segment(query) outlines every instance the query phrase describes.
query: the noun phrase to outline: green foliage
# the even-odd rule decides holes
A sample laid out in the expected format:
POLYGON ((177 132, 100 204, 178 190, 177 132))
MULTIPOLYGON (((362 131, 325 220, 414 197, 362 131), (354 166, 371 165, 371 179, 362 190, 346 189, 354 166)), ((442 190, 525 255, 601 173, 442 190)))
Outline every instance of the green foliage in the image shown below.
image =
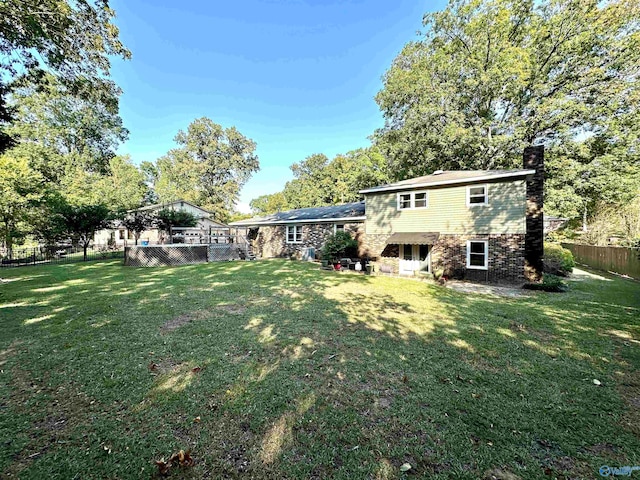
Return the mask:
POLYGON ((263 195, 250 201, 250 206, 254 215, 265 215, 281 211, 285 211, 290 209, 285 196, 283 192, 276 192, 278 193, 263 195))
MULTIPOLYGON (((545 163, 547 178, 545 184, 546 193, 545 202, 545 210, 551 214, 569 218, 581 217, 585 222, 584 227, 603 209, 619 210, 620 206, 628 204, 640 195, 640 159, 635 147, 639 138, 631 138, 627 135, 612 136, 609 131, 607 136, 597 135, 579 143, 568 139, 548 150, 545 163)), ((635 128, 640 133, 640 124, 635 128)))
POLYGON ((640 189, 637 189, 634 201, 620 205, 613 205, 601 204, 597 206, 594 214, 589 219, 586 231, 580 235, 580 242, 592 245, 601 246, 608 246, 610 237, 616 237, 621 245, 630 245, 636 238, 640 237, 640 189))
POLYGON ((171 229, 174 227, 195 227, 197 224, 197 219, 192 213, 182 210, 165 209, 158 210, 155 214, 155 223, 158 228, 164 231, 171 233, 171 229))
POLYGON ((575 266, 575 262, 571 251, 562 247, 561 245, 552 243, 545 242, 544 247, 544 269, 545 273, 562 276, 568 276, 572 271, 575 266))
POLYGON ((156 162, 155 189, 160 201, 167 202, 179 199, 184 199, 212 211, 218 220, 226 221, 238 198, 240 190, 253 173, 259 170, 259 161, 255 153, 256 145, 254 141, 244 136, 234 127, 225 129, 204 116, 193 121, 186 131, 179 131, 174 140, 181 146, 170 151, 156 162))
POLYGON ((16 241, 22 242, 29 230, 29 220, 34 209, 43 200, 42 178, 39 173, 30 167, 28 158, 6 154, 0 156, 0 233, 4 247, 11 248, 16 241))
MULTIPOLYGON (((80 100, 93 99, 113 113, 117 113, 119 89, 107 79, 110 69, 110 57, 130 58, 130 53, 118 39, 119 32, 113 21, 115 13, 105 0, 38 0, 11 1, 1 0, 0 5, 0 80, 0 131, 3 123, 11 123, 11 112, 6 109, 6 98, 10 90, 3 82, 10 82, 26 72, 36 81, 44 69, 55 75, 69 90, 72 95, 80 100)), ((4 133, 0 139, 0 154, 9 147, 11 136, 4 133)))
POLYGON ((322 251, 322 258, 336 263, 341 258, 353 258, 358 256, 358 242, 347 232, 336 232, 335 234, 328 237, 325 241, 322 251))
POLYGON ((548 273, 543 274, 543 281, 540 283, 528 283, 523 286, 523 288, 531 290, 536 290, 550 292, 565 292, 569 289, 567 283, 558 276, 548 273))
POLYGON ((56 218, 51 220, 59 222, 62 231, 76 241, 83 247, 85 261, 87 256, 87 249, 95 234, 99 230, 109 227, 113 218, 114 214, 109 208, 102 204, 84 205, 74 205, 66 203, 57 204, 56 218))
MULTIPOLYGON (((110 159, 115 156, 115 151, 119 143, 127 140, 128 132, 124 127, 116 109, 112 111, 102 103, 106 99, 78 99, 70 88, 65 86, 51 74, 46 74, 35 84, 26 80, 19 83, 14 90, 11 102, 15 109, 14 120, 6 132, 15 137, 19 137, 21 141, 39 145, 58 155, 63 161, 63 165, 72 165, 82 167, 88 171, 105 173, 110 159)), ((58 165, 43 165, 49 175, 58 171, 58 165)), ((116 103, 119 91, 108 92, 116 103)))
POLYGON ((391 163, 391 170, 396 178, 405 178, 429 173, 437 169, 478 169, 519 167, 523 147, 534 142, 550 142, 562 135, 604 132, 614 121, 621 126, 637 113, 639 87, 636 76, 640 55, 638 46, 640 6, 636 0, 611 0, 607 2, 560 0, 514 2, 510 0, 452 0, 443 11, 424 15, 426 31, 420 40, 409 42, 394 61, 384 78, 384 87, 376 98, 385 118, 385 127, 376 132, 376 140, 391 163))
POLYGON ((315 154, 298 163, 294 163, 291 168, 295 178, 287 183, 282 193, 284 197, 284 203, 278 196, 278 206, 283 203, 288 209, 324 206, 358 201, 362 198, 358 190, 388 182, 390 178, 385 159, 377 148, 372 148, 354 150, 343 155, 337 155, 332 161, 322 154, 315 154))
POLYGON ((157 217, 151 212, 146 211, 134 211, 127 214, 121 219, 122 225, 130 231, 134 233, 135 243, 137 246, 141 234, 155 225, 157 217))

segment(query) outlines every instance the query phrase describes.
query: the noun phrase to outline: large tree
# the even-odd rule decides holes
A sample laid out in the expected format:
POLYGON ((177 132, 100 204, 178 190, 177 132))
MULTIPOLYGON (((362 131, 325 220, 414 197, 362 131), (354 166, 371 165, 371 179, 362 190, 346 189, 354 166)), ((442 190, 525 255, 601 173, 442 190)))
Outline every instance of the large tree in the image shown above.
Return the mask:
POLYGON ((204 117, 193 121, 186 131, 179 131, 175 138, 180 148, 170 150, 167 155, 159 159, 156 165, 157 173, 155 190, 161 202, 167 202, 182 198, 213 211, 217 219, 225 222, 238 199, 239 191, 253 173, 259 170, 259 161, 255 153, 256 145, 254 141, 244 136, 235 127, 225 128, 204 117))
MULTIPOLYGON (((20 138, 22 144, 36 145, 49 152, 49 162, 45 162, 46 158, 39 161, 39 168, 51 181, 58 181, 66 165, 74 165, 91 172, 107 173, 109 161, 115 156, 115 151, 119 144, 127 139, 128 132, 123 126, 117 111, 111 111, 99 100, 94 98, 80 99, 66 86, 50 74, 45 74, 35 83, 26 77, 15 89, 10 102, 15 111, 12 125, 5 130, 15 138, 20 138)), ((117 97, 114 92, 113 101, 117 102, 117 97)))
POLYGON ((11 82, 19 75, 46 70, 56 75, 59 80, 64 83, 73 95, 82 99, 93 98, 111 112, 117 112, 119 89, 108 79, 110 68, 110 57, 130 58, 130 53, 118 39, 119 32, 113 21, 115 14, 106 0, 0 0, 0 152, 6 150, 14 139, 2 132, 3 126, 11 122, 11 114, 6 105, 6 98, 11 89, 11 82))
POLYGON ((394 176, 402 178, 430 173, 436 169, 508 168, 518 166, 523 146, 536 142, 550 142, 562 135, 596 133, 606 129, 610 119, 638 108, 630 100, 637 98, 640 51, 640 4, 635 0, 541 0, 452 0, 443 11, 424 15, 426 31, 419 40, 408 42, 384 77, 384 87, 376 98, 385 118, 385 126, 376 133, 376 139, 390 161, 394 176))
POLYGON ((1 242, 5 248, 11 249, 16 241, 21 241, 29 232, 29 221, 35 209, 43 199, 42 178, 38 172, 31 168, 27 158, 6 154, 0 156, 0 228, 1 242))
POLYGON ((62 231, 77 242, 83 249, 83 259, 87 260, 87 250, 97 231, 109 227, 114 216, 113 212, 106 206, 101 204, 85 205, 73 205, 64 203, 58 206, 55 217, 60 223, 62 231))

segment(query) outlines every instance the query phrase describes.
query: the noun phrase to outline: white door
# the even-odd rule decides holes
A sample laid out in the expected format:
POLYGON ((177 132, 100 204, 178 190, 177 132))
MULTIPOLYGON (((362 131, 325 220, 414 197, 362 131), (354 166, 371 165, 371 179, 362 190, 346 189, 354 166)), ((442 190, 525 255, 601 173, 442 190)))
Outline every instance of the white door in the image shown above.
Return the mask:
POLYGON ((426 245, 400 245, 400 252, 399 270, 400 274, 407 274, 412 275, 417 271, 430 272, 430 247, 426 245))

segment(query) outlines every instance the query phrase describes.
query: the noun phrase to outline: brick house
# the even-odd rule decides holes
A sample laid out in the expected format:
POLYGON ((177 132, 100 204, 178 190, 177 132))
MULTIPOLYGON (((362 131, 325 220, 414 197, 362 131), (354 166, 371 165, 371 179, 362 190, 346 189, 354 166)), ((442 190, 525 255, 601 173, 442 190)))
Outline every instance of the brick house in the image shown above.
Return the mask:
POLYGON ((430 273, 440 270, 447 276, 479 281, 540 281, 542 272, 543 238, 543 147, 529 147, 524 151, 524 169, 477 171, 438 171, 433 174, 361 190, 365 202, 328 207, 281 212, 267 217, 250 219, 231 225, 251 228, 255 253, 263 257, 288 256, 307 247, 321 248, 327 235, 341 229, 352 232, 358 241, 360 254, 373 259, 393 273, 414 275, 418 272, 430 273))
POLYGON ((362 234, 365 220, 365 202, 357 202, 333 206, 309 208, 280 212, 263 217, 255 218, 231 223, 230 227, 247 228, 247 236, 252 243, 253 252, 262 258, 281 257, 288 257, 292 255, 302 255, 304 249, 312 248, 317 251, 321 249, 327 237, 338 231, 347 231, 358 237, 362 234))

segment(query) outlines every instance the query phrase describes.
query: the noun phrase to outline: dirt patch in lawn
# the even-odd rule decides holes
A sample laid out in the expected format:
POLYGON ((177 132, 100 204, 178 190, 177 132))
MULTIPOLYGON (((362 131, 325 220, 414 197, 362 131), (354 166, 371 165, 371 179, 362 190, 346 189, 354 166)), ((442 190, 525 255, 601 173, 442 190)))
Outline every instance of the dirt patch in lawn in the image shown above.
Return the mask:
POLYGON ((247 309, 248 308, 244 305, 240 304, 235 303, 237 304, 232 304, 218 305, 221 310, 221 311, 232 315, 240 315, 244 314, 247 309))
POLYGON ((197 320, 201 320, 205 319, 209 317, 209 312, 205 310, 197 310, 190 312, 186 313, 165 322, 160 328, 161 333, 164 334, 171 332, 182 326, 197 320))

